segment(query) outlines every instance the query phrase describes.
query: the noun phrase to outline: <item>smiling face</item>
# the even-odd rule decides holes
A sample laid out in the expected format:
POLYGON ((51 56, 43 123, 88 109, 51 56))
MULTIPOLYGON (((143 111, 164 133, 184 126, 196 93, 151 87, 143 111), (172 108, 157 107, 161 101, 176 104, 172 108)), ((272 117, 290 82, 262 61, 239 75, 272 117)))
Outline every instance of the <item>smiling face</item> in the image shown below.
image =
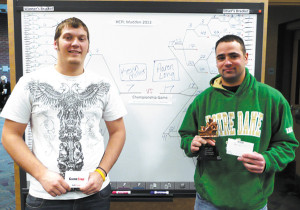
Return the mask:
POLYGON ((57 51, 57 58, 58 60, 57 65, 57 69, 62 73, 68 75, 68 70, 77 71, 79 72, 72 72, 76 74, 83 72, 83 67, 85 58, 89 50, 89 43, 88 36, 86 30, 81 26, 77 28, 74 28, 70 26, 65 26, 62 30, 61 34, 54 42, 54 46, 57 51))
POLYGON ((248 61, 248 53, 243 53, 240 43, 236 42, 237 41, 233 41, 231 42, 220 42, 216 48, 216 58, 217 66, 218 70, 222 77, 222 84, 226 86, 236 86, 240 85, 243 81, 245 76, 245 66, 247 65, 248 61))

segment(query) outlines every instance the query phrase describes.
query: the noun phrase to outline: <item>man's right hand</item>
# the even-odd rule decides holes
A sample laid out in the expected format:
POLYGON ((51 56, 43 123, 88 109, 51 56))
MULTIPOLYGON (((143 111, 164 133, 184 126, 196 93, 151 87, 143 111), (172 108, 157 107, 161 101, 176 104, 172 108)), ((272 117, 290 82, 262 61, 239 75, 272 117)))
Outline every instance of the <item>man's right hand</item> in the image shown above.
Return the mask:
POLYGON ((191 143, 191 152, 194 153, 198 152, 201 146, 207 144, 207 143, 213 146, 215 146, 215 140, 211 139, 204 139, 197 135, 193 138, 193 139, 191 143))
POLYGON ((51 170, 46 170, 45 173, 42 174, 40 179, 38 179, 38 180, 46 191, 52 196, 55 197, 66 193, 71 190, 70 186, 69 186, 61 175, 55 172, 49 171, 51 170))

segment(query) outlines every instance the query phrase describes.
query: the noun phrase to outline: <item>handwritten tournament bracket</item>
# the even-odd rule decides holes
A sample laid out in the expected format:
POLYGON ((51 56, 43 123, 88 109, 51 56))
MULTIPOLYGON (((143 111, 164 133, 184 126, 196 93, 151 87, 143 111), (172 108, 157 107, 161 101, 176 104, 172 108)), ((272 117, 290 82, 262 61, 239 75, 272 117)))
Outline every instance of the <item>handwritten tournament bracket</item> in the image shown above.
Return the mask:
MULTIPOLYGON (((56 52, 53 47, 55 26, 63 20, 74 16, 81 19, 87 24, 90 34, 90 49, 86 59, 85 69, 107 77, 112 80, 119 92, 128 110, 128 115, 124 118, 127 131, 127 141, 119 159, 110 174, 112 182, 124 181, 129 182, 156 182, 143 186, 155 189, 154 186, 170 186, 159 182, 166 180, 171 183, 182 182, 187 186, 193 181, 193 176, 195 165, 195 159, 187 158, 180 148, 180 139, 178 131, 188 106, 196 96, 208 87, 209 80, 218 74, 215 58, 215 42, 225 34, 235 34, 240 36, 244 39, 249 55, 248 67, 251 73, 255 73, 255 66, 257 14, 239 13, 226 14, 200 13, 140 13, 118 12, 22 12, 22 28, 23 70, 24 74, 46 66, 53 66, 56 62, 56 52), (171 167, 176 163, 177 167, 171 167)), ((99 128, 107 139, 108 134, 104 122, 99 128)), ((30 144, 30 131, 27 130, 28 138, 28 144, 30 144)), ((51 126, 48 130, 51 134, 51 126)))

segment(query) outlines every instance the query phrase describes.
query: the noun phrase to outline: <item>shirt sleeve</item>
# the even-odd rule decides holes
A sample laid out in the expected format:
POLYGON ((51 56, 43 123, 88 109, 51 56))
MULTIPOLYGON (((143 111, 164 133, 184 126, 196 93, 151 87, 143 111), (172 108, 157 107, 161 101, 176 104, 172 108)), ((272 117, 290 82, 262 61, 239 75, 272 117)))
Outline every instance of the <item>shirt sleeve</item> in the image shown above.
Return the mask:
POLYGON ((122 99, 117 91, 116 87, 111 84, 113 83, 110 83, 110 89, 107 95, 105 109, 104 107, 103 115, 103 119, 106 121, 113 121, 118 119, 126 115, 127 113, 126 109, 122 100, 122 99))
POLYGON ((191 150, 191 143, 193 139, 198 133, 198 123, 197 118, 198 120, 197 113, 197 107, 195 106, 195 102, 193 102, 189 107, 187 110, 186 114, 179 130, 180 131, 178 131, 181 137, 181 142, 180 147, 184 150, 186 155, 189 157, 193 157, 198 155, 198 153, 192 153, 191 150))
POLYGON ((283 98, 280 105, 276 107, 272 113, 273 116, 276 116, 276 126, 273 127, 273 132, 272 136, 268 150, 261 154, 264 156, 266 163, 266 167, 265 172, 275 172, 283 170, 289 162, 293 161, 295 157, 295 149, 300 145, 296 138, 293 129, 293 120, 292 116, 288 102, 283 98))

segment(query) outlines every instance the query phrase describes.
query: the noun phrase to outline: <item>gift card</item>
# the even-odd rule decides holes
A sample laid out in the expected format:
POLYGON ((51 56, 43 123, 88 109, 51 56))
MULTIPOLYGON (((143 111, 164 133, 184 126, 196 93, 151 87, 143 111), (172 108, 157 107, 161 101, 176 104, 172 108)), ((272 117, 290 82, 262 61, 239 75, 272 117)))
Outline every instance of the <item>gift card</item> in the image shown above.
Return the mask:
POLYGON ((231 155, 240 156, 241 156, 246 153, 251 153, 253 152, 254 144, 249 142, 241 141, 241 139, 233 139, 229 138, 227 142, 226 153, 231 155))
POLYGON ((72 188, 79 188, 87 184, 89 176, 89 172, 87 171, 66 171, 65 174, 65 180, 69 185, 72 188))

